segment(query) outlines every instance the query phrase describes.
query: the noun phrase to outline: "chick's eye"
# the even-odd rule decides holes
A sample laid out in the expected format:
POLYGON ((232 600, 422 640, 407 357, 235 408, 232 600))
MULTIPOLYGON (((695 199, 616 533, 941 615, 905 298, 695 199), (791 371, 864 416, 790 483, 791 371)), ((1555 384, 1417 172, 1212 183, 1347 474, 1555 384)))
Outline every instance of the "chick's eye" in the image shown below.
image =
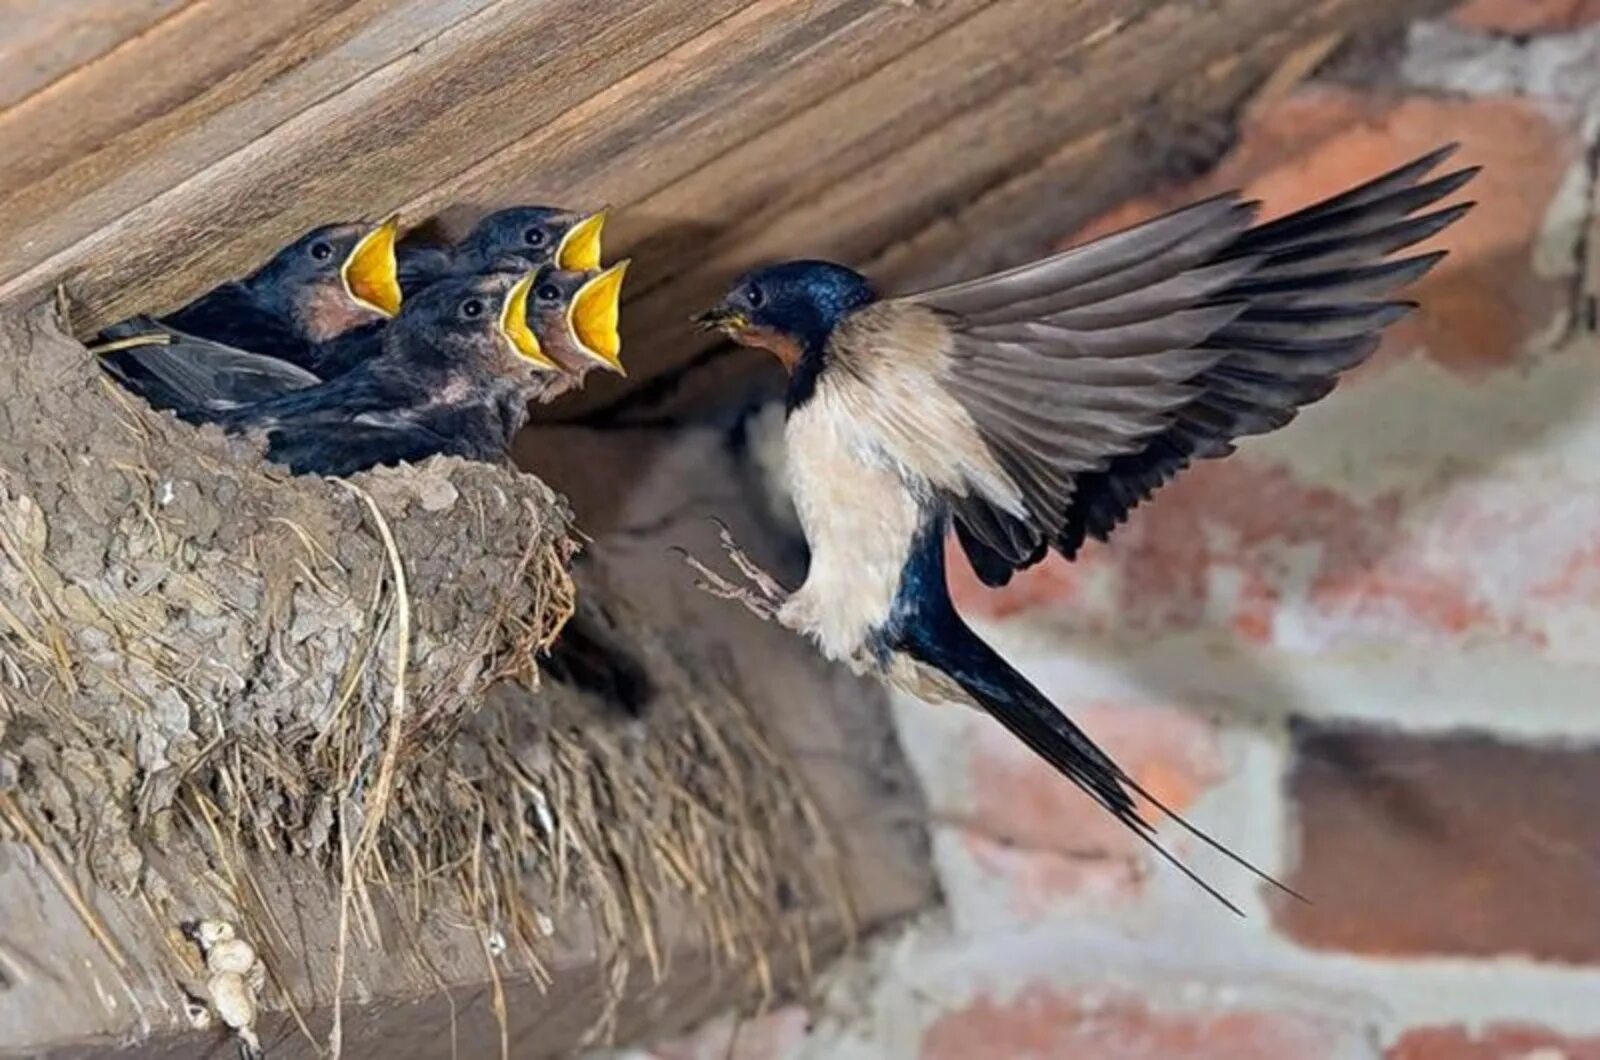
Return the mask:
POLYGON ((751 308, 759 308, 766 303, 766 295, 762 288, 752 285, 745 292, 745 299, 751 308))
POLYGON ((330 243, 320 240, 310 245, 309 252, 312 258, 319 261, 325 261, 332 257, 334 253, 334 249, 330 243))
POLYGON ((548 237, 544 231, 538 227, 528 228, 524 235, 524 238, 527 245, 531 247, 542 247, 546 242, 548 237))
POLYGON ((560 291, 556 286, 548 284, 540 286, 536 292, 536 296, 540 301, 551 302, 559 300, 560 296, 560 291))
POLYGON ((476 318, 482 315, 485 308, 484 303, 479 299, 475 298, 471 298, 464 301, 460 307, 460 315, 469 319, 476 318))

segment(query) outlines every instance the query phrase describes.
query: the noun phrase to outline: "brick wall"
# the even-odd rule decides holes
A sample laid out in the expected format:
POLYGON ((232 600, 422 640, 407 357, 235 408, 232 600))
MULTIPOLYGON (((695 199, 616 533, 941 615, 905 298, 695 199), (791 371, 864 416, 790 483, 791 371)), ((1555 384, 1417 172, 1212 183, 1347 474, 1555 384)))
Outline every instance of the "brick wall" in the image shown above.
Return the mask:
POLYGON ((1143 782, 1225 841, 1311 897, 1311 906, 1273 900, 1248 877, 1170 828, 1166 840, 1249 910, 1242 922, 1208 901, 1004 734, 971 711, 900 704, 900 729, 930 795, 934 847, 948 908, 843 969, 818 1003, 718 1025, 655 1051, 662 1060, 1005 1057, 1170 1060, 1595 1060, 1600 1057, 1600 353, 1593 300, 1600 285, 1600 5, 1589 0, 1475 0, 1442 21, 1417 25, 1394 62, 1349 64, 1248 115, 1237 145, 1212 175, 1129 204, 1093 227, 1103 231, 1212 190, 1243 184, 1280 212, 1456 138, 1486 170, 1472 190, 1482 207, 1446 239, 1455 252, 1419 292, 1425 307, 1339 392, 1284 431, 1184 477, 1081 563, 1049 562, 1001 593, 984 592, 964 569, 952 568, 962 608, 1143 782))

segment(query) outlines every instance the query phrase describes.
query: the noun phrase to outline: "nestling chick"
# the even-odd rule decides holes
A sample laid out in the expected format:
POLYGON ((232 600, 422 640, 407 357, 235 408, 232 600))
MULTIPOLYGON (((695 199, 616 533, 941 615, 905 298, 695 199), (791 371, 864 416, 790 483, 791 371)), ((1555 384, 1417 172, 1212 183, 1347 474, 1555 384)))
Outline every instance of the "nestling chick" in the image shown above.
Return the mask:
POLYGON ((91 347, 100 356, 101 367, 124 387, 155 406, 192 418, 196 410, 262 400, 337 375, 375 354, 381 347, 381 327, 401 306, 393 244, 397 223, 392 219, 371 229, 356 225, 328 225, 313 231, 283 250, 250 277, 222 285, 166 318, 135 317, 106 329, 91 347))
POLYGON ((359 329, 378 327, 400 310, 401 298, 395 253, 396 218, 377 225, 337 224, 318 227, 278 252, 267 263, 244 279, 223 284, 160 321, 177 331, 250 352, 279 358, 320 375, 326 374, 327 344, 359 329))
POLYGON ((602 210, 586 215, 552 206, 516 206, 486 215, 462 240, 452 246, 427 246, 403 241, 399 251, 400 283, 409 295, 444 277, 485 272, 507 257, 515 257, 528 266, 536 268, 551 264, 562 270, 584 272, 599 269, 602 263, 601 239, 607 212, 602 210))
POLYGON ((621 288, 630 262, 625 260, 609 268, 578 272, 545 267, 537 275, 529 308, 530 323, 547 353, 562 370, 562 380, 544 395, 544 401, 582 386, 589 372, 598 368, 626 376, 620 357, 619 311, 621 288))
POLYGON ((984 710, 1229 908, 1234 906, 1161 848, 1136 796, 1222 850, 1164 806, 960 620, 945 581, 945 542, 951 529, 981 579, 997 586, 1054 550, 1072 559, 1088 538, 1106 539, 1138 503, 1196 459, 1226 456, 1238 438, 1279 428, 1377 348, 1381 331, 1413 307, 1391 295, 1428 271, 1443 254, 1388 257, 1449 227, 1471 204, 1416 215, 1464 186, 1475 169, 1425 179, 1452 152, 1447 148, 1329 200, 1273 222, 1255 226, 1256 205, 1226 194, 1032 264, 909 297, 883 300, 864 277, 841 265, 815 261, 788 262, 750 273, 701 321, 743 344, 771 350, 789 372, 785 434, 789 479, 812 561, 804 585, 783 603, 778 620, 813 639, 823 652, 926 699, 965 701, 984 710))

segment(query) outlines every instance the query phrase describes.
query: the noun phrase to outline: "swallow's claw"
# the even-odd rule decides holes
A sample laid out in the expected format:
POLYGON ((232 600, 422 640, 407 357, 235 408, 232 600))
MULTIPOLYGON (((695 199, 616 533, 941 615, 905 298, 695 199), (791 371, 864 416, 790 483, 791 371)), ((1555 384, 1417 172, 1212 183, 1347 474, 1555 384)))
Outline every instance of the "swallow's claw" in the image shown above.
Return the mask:
POLYGON ((685 549, 673 548, 698 576, 695 583, 697 589, 717 598, 738 602, 762 621, 775 621, 780 605, 787 595, 780 586, 744 555, 724 528, 724 547, 742 573, 754 583, 754 588, 737 585, 708 567, 685 549))

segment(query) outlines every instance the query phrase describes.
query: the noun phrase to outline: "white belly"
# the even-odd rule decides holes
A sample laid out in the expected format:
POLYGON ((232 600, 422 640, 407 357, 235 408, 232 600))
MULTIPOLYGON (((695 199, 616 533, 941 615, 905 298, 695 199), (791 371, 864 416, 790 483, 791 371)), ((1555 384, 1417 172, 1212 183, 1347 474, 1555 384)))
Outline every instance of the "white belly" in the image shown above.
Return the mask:
POLYGON ((885 457, 869 425, 837 408, 836 396, 825 386, 791 416, 785 429, 789 486, 812 557, 805 583, 790 599, 781 618, 787 626, 813 638, 825 656, 859 662, 872 632, 888 619, 922 513, 900 470, 885 457))

